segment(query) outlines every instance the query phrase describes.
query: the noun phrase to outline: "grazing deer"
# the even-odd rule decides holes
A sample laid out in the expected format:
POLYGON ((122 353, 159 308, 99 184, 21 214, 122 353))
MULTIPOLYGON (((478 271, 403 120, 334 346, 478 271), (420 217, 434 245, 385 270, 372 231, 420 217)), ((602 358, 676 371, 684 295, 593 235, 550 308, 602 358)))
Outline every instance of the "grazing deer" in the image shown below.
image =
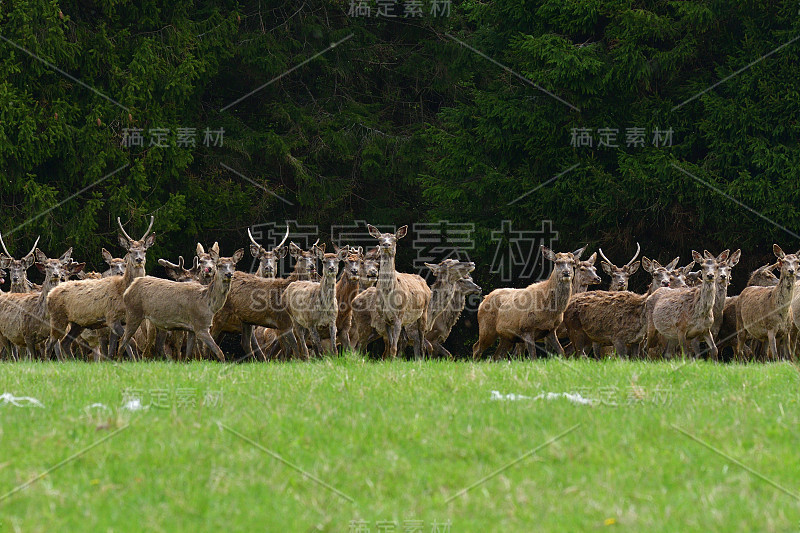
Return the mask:
POLYGON ((736 304, 737 356, 743 359, 746 349, 748 357, 753 357, 753 352, 745 343, 747 336, 763 342, 768 341, 768 351, 774 359, 778 358, 777 342, 787 336, 791 323, 792 303, 796 276, 800 262, 799 252, 795 254, 785 254, 778 245, 774 243, 773 248, 780 271, 779 284, 773 287, 749 286, 742 291, 736 304))
POLYGON ((452 354, 442 345, 449 336, 452 329, 457 322, 465 306, 466 298, 474 294, 480 294, 482 290, 481 287, 474 283, 471 277, 468 275, 457 280, 455 284, 455 291, 449 303, 446 307, 443 312, 438 315, 426 335, 426 339, 431 343, 433 351, 447 358, 452 358, 452 354))
MULTIPOLYGON (((155 217, 151 216, 149 227, 140 239, 135 240, 126 233, 118 216, 117 221, 120 229, 119 244, 127 250, 125 272, 124 276, 111 276, 106 278, 71 281, 61 284, 50 291, 47 302, 51 323, 51 328, 48 349, 55 344, 59 358, 63 358, 65 352, 72 356, 71 346, 85 328, 93 329, 104 326, 109 327, 109 354, 116 354, 118 338, 125 332, 122 323, 125 317, 123 293, 135 278, 145 275, 146 250, 154 243, 155 235, 151 233, 155 217)), ((133 356, 131 350, 128 355, 133 356)))
POLYGON ((308 349, 306 343, 306 334, 310 335, 314 345, 317 356, 321 356, 322 352, 321 338, 319 333, 319 329, 327 329, 332 346, 332 350, 336 352, 336 323, 338 312, 338 303, 336 297, 336 277, 338 273, 339 262, 344 260, 349 251, 348 247, 337 249, 336 253, 325 253, 325 244, 313 247, 312 251, 322 263, 323 269, 321 282, 309 281, 295 281, 288 285, 283 294, 284 303, 291 318, 293 331, 297 342, 298 351, 296 355, 308 361, 309 356, 308 349))
MULTIPOLYGON (((400 333, 404 326, 412 341, 415 357, 421 358, 425 340, 424 336, 427 331, 428 308, 431 297, 431 291, 424 279, 416 274, 399 273, 395 269, 395 258, 397 241, 406 235, 408 227, 404 225, 394 233, 381 233, 375 226, 367 225, 370 235, 378 240, 380 268, 376 286, 366 289, 353 300, 354 313, 360 310, 368 310, 370 317, 370 326, 378 332, 384 340, 385 348, 383 356, 393 358, 397 356, 400 333)), ((367 340, 359 335, 358 348, 363 349, 366 345, 367 340)))
POLYGON ((252 234, 248 227, 248 235, 251 242, 250 251, 252 256, 258 261, 259 265, 255 275, 267 278, 274 278, 278 270, 278 262, 287 254, 287 248, 283 246, 289 234, 289 227, 287 224, 286 233, 281 242, 269 251, 267 250, 253 238, 252 234))
POLYGON ((228 296, 235 270, 235 265, 244 257, 244 249, 239 249, 230 257, 220 257, 213 247, 209 252, 215 263, 214 274, 208 286, 193 282, 178 282, 148 276, 135 279, 124 293, 126 320, 124 335, 120 344, 120 353, 126 349, 131 338, 144 319, 148 320, 157 328, 170 331, 180 330, 192 332, 187 341, 187 354, 192 353, 195 336, 204 342, 221 362, 225 360, 225 355, 209 333, 214 314, 222 308, 228 296))
POLYGON ((40 239, 38 236, 30 251, 20 259, 14 259, 12 255, 8 250, 0 233, 0 243, 6 255, 0 254, 0 261, 3 261, 3 268, 8 270, 11 282, 10 293, 26 293, 31 292, 34 288, 33 284, 27 279, 27 270, 35 263, 34 252, 40 239))
MULTIPOLYGON (((669 341, 678 341, 680 347, 686 354, 690 353, 689 341, 696 339, 704 341, 708 347, 714 360, 718 359, 718 349, 713 339, 712 330, 715 321, 713 314, 715 299, 717 293, 719 270, 720 265, 726 264, 730 251, 725 249, 716 259, 706 250, 703 256, 692 250, 693 260, 700 265, 702 276, 702 287, 679 290, 664 288, 658 290, 647 300, 647 346, 650 351, 657 342, 657 333, 669 341)), ((696 355, 698 355, 699 342, 691 344, 696 355)))
POLYGON ((633 257, 622 267, 618 267, 605 256, 600 247, 599 253, 602 258, 601 265, 604 271, 611 277, 611 280, 608 291, 627 291, 630 277, 637 271, 640 265, 640 261, 635 261, 640 252, 640 246, 637 241, 637 250, 633 257))
POLYGON ((74 263, 71 259, 72 248, 69 248, 59 259, 50 259, 40 250, 36 248, 34 254, 37 267, 45 276, 41 292, 19 293, 3 293, 0 297, 0 352, 5 347, 7 340, 20 349, 26 348, 28 358, 33 359, 37 351, 35 346, 47 338, 50 330, 46 304, 48 293, 59 283, 67 280, 69 276, 78 272, 84 267, 86 263, 74 263))
POLYGON ((549 340, 558 353, 563 356, 564 351, 556 336, 556 330, 563 320, 564 312, 572 294, 572 284, 576 262, 575 256, 571 253, 556 253, 541 244, 542 256, 554 263, 553 271, 547 280, 534 283, 523 289, 496 289, 484 298, 478 309, 479 338, 473 347, 473 359, 477 359, 499 336, 500 343, 495 353, 496 359, 504 355, 515 341, 522 340, 526 345, 530 357, 534 357, 536 341, 543 337, 549 340))

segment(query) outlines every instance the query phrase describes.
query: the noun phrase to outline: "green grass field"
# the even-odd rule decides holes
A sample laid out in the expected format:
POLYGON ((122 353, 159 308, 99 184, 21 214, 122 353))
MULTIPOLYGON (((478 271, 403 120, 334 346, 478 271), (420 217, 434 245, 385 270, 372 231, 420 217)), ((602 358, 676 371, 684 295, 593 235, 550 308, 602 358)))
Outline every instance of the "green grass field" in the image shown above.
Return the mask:
POLYGON ((39 399, 45 407, 0 405, 0 531, 433 531, 800 531, 800 376, 792 364, 720 366, 705 363, 545 360, 502 363, 432 362, 374 363, 352 356, 309 363, 221 365, 214 363, 173 364, 1 363, 0 391, 39 399), (535 397, 543 393, 571 392, 598 401, 584 406, 563 398, 493 400, 491 391, 535 397), (83 452, 19 491, 14 489, 79 452, 83 452), (135 396, 149 409, 132 412, 120 408, 135 396))

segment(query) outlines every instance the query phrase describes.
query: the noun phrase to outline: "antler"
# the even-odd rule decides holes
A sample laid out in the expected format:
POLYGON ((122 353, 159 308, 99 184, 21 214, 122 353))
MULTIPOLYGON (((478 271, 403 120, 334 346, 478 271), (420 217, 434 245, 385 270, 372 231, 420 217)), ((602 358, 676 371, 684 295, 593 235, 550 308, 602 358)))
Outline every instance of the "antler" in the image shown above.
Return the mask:
POLYGON ((602 248, 598 248, 599 253, 603 260, 604 260, 608 263, 613 266, 615 266, 614 263, 605 256, 602 250, 602 248))
POLYGON ((40 236, 38 236, 32 248, 24 257, 27 257, 33 254, 40 239, 40 236))
POLYGON ((0 233, 0 244, 2 244, 2 247, 5 253, 8 257, 13 257, 8 251, 4 242, 2 238, 2 236, 0 233))
POLYGON ((256 246, 261 247, 261 246, 253 237, 249 227, 248 226, 247 233, 248 231, 248 235, 253 245, 254 244, 256 246))
POLYGON ((149 234, 154 224, 154 215, 151 215, 151 218, 149 226, 147 230, 140 240, 144 240, 149 234))
POLYGON ((158 260, 158 262, 161 266, 165 267, 169 267, 175 269, 182 268, 183 264, 183 260, 182 256, 179 256, 179 265, 177 265, 163 258, 158 260))
POLYGON ((637 250, 633 257, 631 259, 626 265, 626 266, 630 266, 635 260, 638 256, 640 252, 640 246, 638 242, 637 243, 637 250))
POLYGON ((120 217, 117 217, 117 221, 120 229, 125 237, 130 241, 133 242, 134 240, 127 233, 122 225, 120 217))
POLYGON ((287 223, 286 229, 286 233, 283 239, 275 248, 281 248, 285 242, 289 235, 289 226, 287 223))

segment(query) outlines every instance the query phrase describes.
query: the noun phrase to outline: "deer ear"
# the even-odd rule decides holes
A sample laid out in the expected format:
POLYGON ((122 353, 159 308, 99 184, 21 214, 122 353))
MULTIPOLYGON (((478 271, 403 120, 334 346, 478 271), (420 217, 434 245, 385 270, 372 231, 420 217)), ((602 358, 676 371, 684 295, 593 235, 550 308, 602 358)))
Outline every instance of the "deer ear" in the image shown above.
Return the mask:
POLYGON ((651 260, 645 256, 643 256, 641 262, 642 265, 645 271, 649 273, 652 273, 653 269, 653 265, 651 260))
POLYGON ((154 243, 155 235, 154 233, 150 233, 146 238, 144 244, 144 246, 145 250, 150 248, 154 243))
POLYGON ((555 258, 555 253, 544 245, 540 245, 540 249, 543 256, 547 259, 551 261, 555 261, 556 257, 555 258))
POLYGON ((612 269, 610 264, 604 261, 601 261, 601 266, 604 272, 610 276, 613 275, 613 269, 612 269))
POLYGON ((586 262, 590 265, 594 265, 596 261, 597 257, 597 252, 596 252, 592 254, 586 262))
POLYGON ((572 253, 576 260, 576 261, 581 259, 580 258, 588 246, 588 243, 587 245, 572 252, 572 253))
POLYGON ((695 261, 692 261, 686 266, 682 269, 684 275, 688 275, 691 271, 691 270, 695 265, 695 261))
POLYGON ((400 239, 406 236, 408 230, 408 226, 404 225, 396 231, 395 235, 396 239, 400 239))
POLYGON ((703 256, 702 256, 697 252, 693 250, 692 251, 692 257, 695 263, 702 263, 703 261, 703 256))
POLYGON ((322 243, 321 245, 315 245, 317 250, 318 257, 321 259, 325 252, 326 248, 326 244, 322 243))
POLYGON ((73 251, 72 247, 68 248, 68 249, 59 259, 62 263, 67 264, 71 262, 71 256, 73 251))
POLYGON ((774 244, 773 247, 773 252, 776 257, 782 260, 785 256, 785 254, 778 244, 774 244))
POLYGON ((42 263, 48 260, 47 256, 40 250, 40 249, 36 248, 33 255, 34 255, 36 261, 42 263))
POLYGON ((236 251, 231 258, 235 265, 237 263, 243 258, 244 254, 244 250, 245 249, 241 248, 237 250, 236 251))
POLYGON ((674 270, 679 262, 681 256, 677 256, 679 257, 674 258, 671 262, 664 266, 668 270, 674 270))
POLYGON ((727 260, 730 253, 730 249, 727 249, 717 256, 716 261, 718 262, 722 262, 727 260))
POLYGON ((739 262, 741 254, 741 250, 737 249, 730 257, 727 261, 729 266, 731 267, 735 266, 739 262))
POLYGON ((708 250, 704 250, 703 257, 706 259, 714 259, 714 256, 708 250))
POLYGON ((423 264, 436 276, 438 276, 440 272, 440 265, 428 263, 426 262, 423 264))
POLYGON ((629 276, 634 274, 638 269, 640 265, 640 261, 636 261, 626 268, 629 276))
POLYGON ((104 261, 110 265, 113 258, 112 254, 107 250, 104 248, 102 248, 101 252, 102 258, 103 256, 104 261))
POLYGON ((348 247, 350 246, 346 246, 337 250, 337 259, 341 261, 345 260, 350 253, 351 253, 351 249, 348 247))
POLYGON ((293 256, 297 256, 301 254, 302 252, 301 248, 293 242, 290 242, 289 247, 289 253, 293 256))
POLYGON ((214 248, 210 248, 208 252, 208 253, 212 260, 216 262, 218 261, 220 257, 218 251, 213 249, 214 248))
POLYGON ((375 227, 368 223, 367 227, 370 235, 375 238, 379 239, 381 235, 381 232, 375 227))
POLYGON ((85 262, 81 263, 71 262, 67 267, 69 271, 70 275, 74 275, 82 271, 84 268, 86 264, 85 262))
POLYGON ((250 243, 250 252, 252 256, 252 257, 257 258, 261 255, 262 246, 250 243))
POLYGON ((124 235, 120 234, 118 234, 118 242, 121 247, 126 250, 129 250, 130 246, 130 241, 124 235))
POLYGON ((22 258, 23 265, 26 269, 31 267, 34 264, 35 260, 33 253, 22 258))
POLYGON ((213 251, 214 249, 219 256, 220 250, 220 248, 218 242, 215 241, 211 248, 213 251))
POLYGON ((196 246, 196 255, 201 255, 206 253, 202 244, 198 242, 196 246))
POLYGON ((281 248, 274 248, 273 253, 276 257, 276 258, 280 259, 286 256, 288 249, 284 246, 279 247, 281 248))

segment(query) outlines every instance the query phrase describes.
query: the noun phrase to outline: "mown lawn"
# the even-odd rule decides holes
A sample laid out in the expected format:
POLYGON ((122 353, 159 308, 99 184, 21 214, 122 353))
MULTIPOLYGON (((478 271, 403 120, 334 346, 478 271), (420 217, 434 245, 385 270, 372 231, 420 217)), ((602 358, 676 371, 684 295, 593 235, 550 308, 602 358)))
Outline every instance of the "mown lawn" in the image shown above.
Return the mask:
POLYGON ((40 399, 44 408, 0 404, 0 531, 451 531, 800 531, 800 376, 792 364, 734 365, 543 360, 503 363, 431 362, 374 363, 352 356, 309 363, 245 364, 240 365, 145 363, 106 364, 0 363, 0 391, 40 399), (569 392, 600 401, 585 406, 563 398, 493 400, 491 391, 535 397, 539 394, 569 392), (105 440, 18 492, 8 492, 106 436, 105 440), (135 396, 150 408, 136 412, 120 408, 135 396), (680 430, 718 449, 714 452, 680 430))

